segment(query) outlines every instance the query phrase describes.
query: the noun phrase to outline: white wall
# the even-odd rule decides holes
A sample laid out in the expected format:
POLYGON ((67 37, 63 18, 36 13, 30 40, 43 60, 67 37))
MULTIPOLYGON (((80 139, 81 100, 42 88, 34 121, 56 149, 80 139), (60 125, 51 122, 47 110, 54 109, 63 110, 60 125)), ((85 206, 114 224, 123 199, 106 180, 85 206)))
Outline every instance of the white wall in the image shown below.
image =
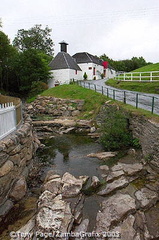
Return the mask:
POLYGON ((95 76, 96 79, 96 80, 101 79, 101 73, 103 73, 103 68, 104 70, 103 66, 92 63, 80 63, 82 64, 78 64, 82 71, 82 78, 81 78, 83 81, 83 76, 86 71, 87 76, 88 76, 87 80, 93 80, 95 76), (93 69, 95 66, 95 75, 93 73, 93 69), (92 69, 89 69, 90 68, 92 69))
POLYGON ((83 71, 77 71, 77 75, 76 72, 76 70, 70 69, 59 69, 57 70, 53 70, 51 71, 52 77, 48 82, 49 89, 50 88, 51 88, 55 86, 55 84, 59 83, 60 84, 69 84, 71 79, 72 81, 74 78, 75 82, 77 80, 81 80, 82 72, 83 71))
POLYGON ((109 78, 114 78, 116 75, 116 71, 112 69, 108 68, 106 70, 106 76, 104 77, 111 79, 109 78))

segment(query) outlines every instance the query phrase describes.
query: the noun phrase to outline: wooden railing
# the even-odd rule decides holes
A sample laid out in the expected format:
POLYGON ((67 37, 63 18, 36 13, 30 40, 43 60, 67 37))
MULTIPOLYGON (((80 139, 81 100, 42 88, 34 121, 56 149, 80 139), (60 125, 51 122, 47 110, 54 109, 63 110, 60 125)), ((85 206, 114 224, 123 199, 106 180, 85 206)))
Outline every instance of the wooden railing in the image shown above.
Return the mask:
POLYGON ((159 71, 153 71, 149 72, 134 72, 124 73, 115 77, 115 80, 124 81, 139 81, 146 82, 159 81, 159 71))

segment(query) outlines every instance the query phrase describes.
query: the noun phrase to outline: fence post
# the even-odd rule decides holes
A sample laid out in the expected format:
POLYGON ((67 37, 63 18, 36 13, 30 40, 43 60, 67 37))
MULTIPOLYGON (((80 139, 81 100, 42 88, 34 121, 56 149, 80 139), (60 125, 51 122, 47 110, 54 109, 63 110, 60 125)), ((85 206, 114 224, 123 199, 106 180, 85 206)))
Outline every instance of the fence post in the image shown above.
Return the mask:
POLYGON ((88 83, 89 87, 90 90, 90 83, 88 83))
POLYGON ((154 111, 154 101, 155 97, 153 95, 152 100, 152 107, 151 112, 153 115, 154 111))
POLYGON ((96 85, 94 83, 95 93, 96 91, 96 85))
POLYGON ((113 88, 113 98, 115 101, 115 90, 113 88))
POLYGON ((109 97, 109 89, 107 87, 107 97, 109 97))
POLYGON ((126 105, 126 92, 124 90, 124 102, 126 105))
POLYGON ((124 80, 125 82, 125 78, 126 74, 124 72, 124 80))
POLYGON ((104 90, 102 85, 102 96, 104 94, 104 90))
POLYGON ((133 79, 133 73, 131 73, 131 82, 133 79))
POLYGON ((136 93, 136 108, 138 108, 138 93, 136 93))
POLYGON ((140 74, 140 82, 141 80, 141 72, 140 74))
POLYGON ((150 81, 152 81, 152 72, 150 72, 150 81))

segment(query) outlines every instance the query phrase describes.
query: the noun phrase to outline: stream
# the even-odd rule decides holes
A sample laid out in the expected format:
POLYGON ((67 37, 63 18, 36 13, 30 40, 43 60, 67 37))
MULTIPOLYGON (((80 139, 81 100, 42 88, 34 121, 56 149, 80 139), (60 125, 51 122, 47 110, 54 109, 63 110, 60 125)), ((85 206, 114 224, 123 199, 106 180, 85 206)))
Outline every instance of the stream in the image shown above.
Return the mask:
MULTIPOLYGON (((45 146, 44 148, 39 150, 36 157, 35 161, 35 165, 33 171, 28 181, 28 186, 29 190, 25 198, 16 204, 12 212, 8 214, 5 220, 1 226, 0 233, 0 239, 4 240, 10 239, 9 234, 12 231, 16 231, 22 227, 36 212, 36 203, 39 196, 41 192, 40 188, 44 181, 46 174, 49 170, 53 170, 55 174, 63 175, 65 172, 69 172, 71 174, 76 177, 83 175, 86 175, 90 177, 96 176, 100 179, 99 165, 103 165, 103 161, 101 161, 96 158, 87 157, 87 155, 93 152, 98 152, 102 151, 101 145, 89 137, 81 135, 58 135, 41 141, 45 146), (36 172, 38 168, 38 175, 36 172)), ((97 211, 99 210, 100 204, 103 198, 94 194, 90 196, 86 196, 83 212, 83 218, 90 218, 89 230, 90 232, 94 228, 97 211)), ((111 161, 107 164, 112 164, 112 159, 111 161)))

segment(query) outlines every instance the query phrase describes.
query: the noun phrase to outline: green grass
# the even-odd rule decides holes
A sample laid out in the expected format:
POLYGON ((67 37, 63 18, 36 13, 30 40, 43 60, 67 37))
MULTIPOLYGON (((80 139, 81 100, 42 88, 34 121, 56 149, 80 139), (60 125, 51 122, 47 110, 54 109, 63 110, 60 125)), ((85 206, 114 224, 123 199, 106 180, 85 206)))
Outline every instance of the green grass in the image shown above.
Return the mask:
POLYGON ((137 69, 132 72, 142 72, 155 71, 159 71, 159 63, 154 63, 156 64, 150 64, 143 67, 137 69))
MULTIPOLYGON (((144 82, 126 81, 122 81, 111 79, 109 79, 106 83, 107 85, 121 89, 124 89, 132 91, 137 91, 147 93, 152 93, 159 94, 159 81, 157 82, 144 82)), ((134 73, 137 72, 144 72, 155 71, 159 71, 159 63, 154 63, 156 64, 151 64, 137 69, 133 71, 134 73)), ((128 78, 130 79, 131 75, 132 74, 127 73, 128 78)), ((142 73, 142 76, 147 76, 147 73, 142 73)), ((153 76, 157 75, 158 77, 159 73, 153 73, 153 76)), ((139 74, 137 73, 133 76, 139 76, 139 74)), ((144 78, 144 80, 148 80, 150 79, 144 78)), ((154 79, 159 80, 159 78, 156 78, 154 79)), ((136 78, 136 80, 139 80, 139 78, 136 78)))
POLYGON ((53 88, 49 89, 45 91, 40 95, 45 96, 53 96, 58 98, 71 99, 81 99, 85 101, 85 102, 82 113, 81 118, 89 119, 94 117, 99 111, 102 104, 108 99, 107 97, 95 92, 95 91, 83 88, 83 87, 76 85, 60 85, 60 86, 53 88))
POLYGON ((108 85, 116 88, 129 90, 132 91, 137 91, 147 93, 152 93, 159 94, 159 81, 157 82, 128 82, 120 81, 112 79, 110 79, 105 83, 108 85))

